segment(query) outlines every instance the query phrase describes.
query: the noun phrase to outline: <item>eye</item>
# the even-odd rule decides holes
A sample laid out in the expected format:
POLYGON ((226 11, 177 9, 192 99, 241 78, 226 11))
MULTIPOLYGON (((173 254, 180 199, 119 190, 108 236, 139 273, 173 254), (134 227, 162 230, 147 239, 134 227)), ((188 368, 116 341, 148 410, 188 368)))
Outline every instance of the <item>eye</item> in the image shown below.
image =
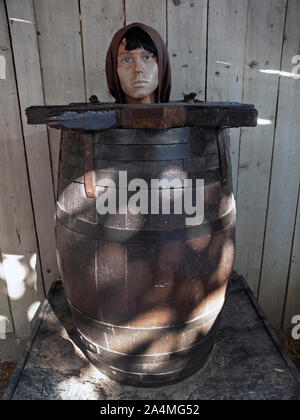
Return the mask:
POLYGON ((149 61, 153 59, 153 56, 151 55, 147 55, 143 57, 145 59, 143 60, 149 61))
POLYGON ((132 59, 128 57, 129 58, 124 58, 120 61, 123 63, 129 63, 133 60, 132 59))

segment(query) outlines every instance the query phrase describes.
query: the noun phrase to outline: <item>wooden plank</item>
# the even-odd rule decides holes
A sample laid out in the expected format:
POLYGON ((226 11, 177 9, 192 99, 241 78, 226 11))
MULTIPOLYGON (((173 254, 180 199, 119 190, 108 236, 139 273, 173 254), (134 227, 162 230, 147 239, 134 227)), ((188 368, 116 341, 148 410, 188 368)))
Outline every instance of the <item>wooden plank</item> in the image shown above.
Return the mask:
POLYGON ((260 72, 265 69, 279 69, 280 67, 286 7, 286 1, 278 0, 266 0, 262 2, 258 0, 253 0, 249 3, 248 18, 243 101, 253 101, 259 112, 259 118, 270 121, 270 125, 260 125, 254 129, 241 129, 241 137, 237 201, 237 226, 236 269, 246 277, 252 290, 257 294, 262 260, 262 253, 267 207, 275 124, 276 118, 276 107, 278 92, 278 75, 260 72))
POLYGON ((129 24, 135 22, 140 22, 155 28, 166 42, 166 2, 161 0, 152 0, 151 2, 148 0, 125 0, 126 24, 129 24))
MULTIPOLYGON (((247 22, 247 16, 248 0, 210 0, 209 5, 208 30, 207 82, 207 91, 206 100, 211 101, 242 101, 244 65, 245 45, 247 22)), ((237 187, 239 148, 240 129, 230 129, 231 147, 230 147, 232 163, 233 185, 235 195, 237 187)))
MULTIPOLYGON (((292 246, 293 234, 295 223, 300 174, 299 112, 300 106, 300 79, 294 79, 291 73, 294 66, 292 59, 299 51, 300 28, 299 24, 300 8, 300 1, 290 0, 288 4, 286 27, 281 70, 287 74, 281 76, 279 94, 278 111, 273 158, 272 173, 265 240, 259 299, 266 313, 270 318, 277 329, 281 326, 282 314, 285 299, 292 246)), ((298 307, 298 313, 300 313, 299 284, 299 276, 296 282, 297 269, 299 274, 299 261, 294 260, 291 269, 291 276, 289 285, 286 317, 298 307), (295 303, 298 297, 298 304, 295 303)), ((297 249, 297 243, 298 239, 296 234, 294 246, 294 253, 297 249)), ((299 260, 299 254, 294 257, 299 260)))
POLYGON ((55 205, 47 131, 46 127, 31 126, 27 124, 25 112, 25 108, 34 103, 44 103, 40 64, 32 0, 16 0, 7 4, 7 9, 10 26, 14 55, 23 129, 33 205, 35 221, 39 243, 40 258, 42 262, 43 276, 46 292, 48 291, 51 284, 59 275, 57 266, 54 223, 55 205))
MULTIPOLYGON (((40 55, 44 93, 45 104, 63 104, 85 100, 84 78, 83 67, 81 37, 79 9, 77 0, 51 0, 50 2, 46 0, 34 0, 34 5, 38 35, 38 40, 40 55)), ((60 132, 53 130, 49 130, 49 135, 55 193, 57 190, 58 166, 59 162, 60 138, 60 132)))
POLYGON ((0 250, 0 339, 6 339, 6 334, 14 332, 14 328, 13 326, 11 313, 9 305, 9 301, 8 297, 4 271, 2 257, 0 250))
POLYGON ((85 130, 101 130, 109 128, 165 128, 189 126, 206 126, 223 127, 256 126, 257 120, 257 112, 251 104, 225 103, 202 103, 196 104, 174 103, 164 104, 154 104, 141 106, 127 105, 92 105, 90 104, 66 106, 35 106, 25 109, 29 124, 48 124, 53 127, 58 128, 85 130))
POLYGON ((292 252, 291 257, 291 263, 290 268, 288 289, 287 293, 287 297, 285 306, 284 323, 283 327, 286 329, 295 326, 295 325, 291 323, 292 319, 295 315, 300 315, 300 284, 299 280, 300 276, 300 202, 298 202, 297 216, 296 221, 294 239, 292 252))
POLYGON ((113 8, 110 0, 80 0, 81 9, 82 31, 85 76, 86 82, 86 91, 87 99, 93 94, 97 95, 98 99, 102 101, 114 102, 115 100, 109 93, 106 80, 105 63, 106 54, 112 38, 115 32, 123 26, 125 17, 124 13, 124 4, 123 0, 114 0, 113 8))
POLYGON ((191 0, 182 0, 178 2, 167 0, 167 10, 168 32, 167 36, 168 42, 168 49, 170 58, 172 73, 172 81, 171 100, 182 100, 186 94, 193 92, 197 93, 196 99, 205 100, 206 57, 207 39, 207 0, 202 0, 195 2, 191 0))
POLYGON ((1 136, 0 141, 0 189, 1 193, 0 208, 0 246, 2 251, 4 275, 11 306, 16 335, 20 337, 28 335, 30 328, 30 322, 27 315, 28 310, 34 302, 42 301, 44 297, 43 283, 39 265, 39 257, 34 222, 28 180, 24 147, 20 119, 20 112, 18 104, 18 97, 14 73, 13 60, 5 9, 4 1, 0 0, 0 36, 3 55, 6 61, 6 79, 1 80, 0 115, 1 136))

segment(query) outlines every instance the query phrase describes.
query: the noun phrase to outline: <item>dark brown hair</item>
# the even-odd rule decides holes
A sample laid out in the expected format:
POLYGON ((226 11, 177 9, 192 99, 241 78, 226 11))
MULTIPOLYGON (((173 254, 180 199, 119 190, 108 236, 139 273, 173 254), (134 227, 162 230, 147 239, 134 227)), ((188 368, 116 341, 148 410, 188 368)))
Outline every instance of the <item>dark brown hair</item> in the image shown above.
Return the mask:
POLYGON ((154 54, 157 58, 157 50, 155 45, 149 35, 138 27, 133 27, 133 28, 127 31, 124 38, 122 39, 126 39, 126 44, 125 49, 128 51, 134 50, 138 48, 143 48, 147 51, 154 54))

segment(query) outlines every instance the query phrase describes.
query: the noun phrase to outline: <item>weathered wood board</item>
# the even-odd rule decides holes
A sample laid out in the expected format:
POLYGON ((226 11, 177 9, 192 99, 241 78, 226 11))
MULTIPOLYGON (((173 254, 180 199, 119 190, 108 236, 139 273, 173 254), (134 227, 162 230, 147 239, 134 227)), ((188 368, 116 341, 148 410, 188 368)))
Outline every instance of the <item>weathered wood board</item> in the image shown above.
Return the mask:
MULTIPOLYGON (((34 0, 34 5, 42 74, 45 104, 52 104, 56 103, 60 104, 67 103, 74 101, 84 101, 85 97, 84 78, 82 50, 79 9, 77 0, 67 0, 63 1, 57 0, 34 0)), ((49 136, 53 176, 55 191, 57 191, 58 167, 60 143, 60 133, 53 130, 49 130, 49 136)))
POLYGON ((186 94, 193 92, 197 93, 196 99, 205 100, 206 55, 207 49, 207 0, 200 0, 196 2, 189 0, 184 0, 177 2, 167 0, 167 34, 168 48, 172 73, 172 81, 171 100, 182 100, 186 94))
POLYGON ((124 5, 123 0, 114 0, 112 8, 112 0, 80 0, 81 11, 82 35, 84 62, 84 67, 86 86, 86 100, 95 93, 100 101, 109 101, 113 102, 114 98, 109 93, 106 80, 105 63, 106 53, 114 33, 123 26, 125 18, 124 5))
MULTIPOLYGON (((247 22, 247 14, 248 0, 209 0, 208 29, 207 61, 206 84, 206 101, 232 101, 243 102, 243 81, 245 53, 245 46, 247 22)), ((233 179, 233 184, 235 195, 237 188, 238 169, 240 134, 240 129, 235 129, 231 131, 231 152, 233 179)))
POLYGON ((229 103, 225 102, 209 103, 195 103, 171 102, 167 104, 136 105, 118 104, 113 104, 109 103, 96 105, 87 103, 81 104, 72 104, 64 106, 35 106, 25 109, 29 124, 48 124, 49 126, 61 129, 94 130, 101 130, 111 128, 146 128, 163 129, 188 126, 236 127, 245 126, 255 127, 257 123, 257 112, 252 104, 229 103))
POLYGON ((162 38, 166 41, 166 37, 167 33, 166 28, 166 1, 158 0, 152 0, 151 2, 148 0, 125 0, 125 14, 126 12, 125 21, 126 25, 135 22, 141 22, 149 25, 155 28, 161 34, 162 38))
MULTIPOLYGON (((294 79, 291 73, 294 66, 292 62, 293 56, 300 52, 299 48, 300 30, 299 20, 300 14, 300 2, 293 0, 288 2, 287 18, 282 60, 280 70, 287 73, 280 78, 277 121, 274 144, 270 191, 266 228, 259 299, 269 317, 278 329, 281 325, 286 296, 287 286, 286 279, 288 279, 293 245, 293 234, 295 227, 295 222, 300 175, 300 152, 299 129, 300 101, 300 77, 294 79)), ((298 312, 293 314, 300 314, 299 287, 294 276, 298 270, 294 261, 293 266, 292 277, 288 283, 288 289, 289 299, 298 296, 298 312)), ((289 310, 296 311, 297 309, 295 302, 289 310)), ((295 241, 294 253, 297 248, 297 238, 295 235, 295 241)))
POLYGON ((44 289, 41 271, 40 272, 39 256, 27 170, 27 164, 23 140, 21 122, 19 118, 18 89, 16 85, 12 49, 10 42, 8 22, 7 23, 4 1, 0 0, 0 25, 1 55, 5 57, 6 67, 6 78, 1 81, 0 110, 1 108, 0 119, 1 134, 0 143, 0 189, 1 193, 0 208, 0 247, 2 255, 2 270, 13 316, 13 320, 15 333, 22 337, 27 336, 30 331, 30 317, 26 315, 34 303, 44 301, 44 289))
POLYGON ((21 110, 22 125, 25 144, 26 153, 35 222, 39 244, 40 256, 43 262, 42 269, 46 292, 50 289, 51 282, 59 276, 58 271, 55 252, 55 237, 54 224, 55 202, 47 131, 46 127, 28 126, 26 119, 25 110, 31 103, 43 103, 43 90, 36 32, 32 0, 15 0, 7 3, 7 9, 10 26, 18 87, 18 92, 21 110), (28 78, 29 73, 32 77, 28 78))
POLYGON ((286 1, 278 0, 267 0, 263 2, 254 0, 249 2, 247 32, 246 55, 244 79, 243 101, 249 101, 254 100, 258 110, 260 119, 264 119, 268 121, 267 125, 260 125, 254 130, 242 129, 240 149, 237 202, 237 247, 236 266, 237 270, 245 275, 254 292, 258 293, 263 250, 264 234, 267 213, 268 197, 275 125, 276 119, 279 76, 260 71, 266 69, 280 69, 283 37, 286 9, 286 1))

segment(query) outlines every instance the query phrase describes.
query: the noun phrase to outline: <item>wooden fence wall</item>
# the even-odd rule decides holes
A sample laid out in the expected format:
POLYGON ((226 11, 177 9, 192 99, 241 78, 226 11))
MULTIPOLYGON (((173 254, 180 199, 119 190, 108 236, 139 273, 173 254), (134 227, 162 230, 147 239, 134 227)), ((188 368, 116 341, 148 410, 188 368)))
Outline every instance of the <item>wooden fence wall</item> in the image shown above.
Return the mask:
POLYGON ((0 277, 0 345, 11 340, 15 345, 28 336, 32 317, 53 281, 59 277, 55 255, 54 216, 59 153, 59 131, 41 126, 28 126, 23 110, 30 105, 57 104, 85 101, 94 93, 102 100, 112 100, 107 90, 105 74, 105 55, 112 36, 124 24, 140 21, 157 28, 167 43, 172 67, 172 100, 182 99, 184 94, 195 91, 198 99, 210 101, 235 101, 255 104, 259 112, 259 124, 257 128, 231 129, 231 150, 238 216, 236 270, 246 277, 266 313, 276 328, 289 327, 292 316, 300 313, 300 217, 299 204, 300 146, 300 0, 5 0, 0 0, 0 277))

